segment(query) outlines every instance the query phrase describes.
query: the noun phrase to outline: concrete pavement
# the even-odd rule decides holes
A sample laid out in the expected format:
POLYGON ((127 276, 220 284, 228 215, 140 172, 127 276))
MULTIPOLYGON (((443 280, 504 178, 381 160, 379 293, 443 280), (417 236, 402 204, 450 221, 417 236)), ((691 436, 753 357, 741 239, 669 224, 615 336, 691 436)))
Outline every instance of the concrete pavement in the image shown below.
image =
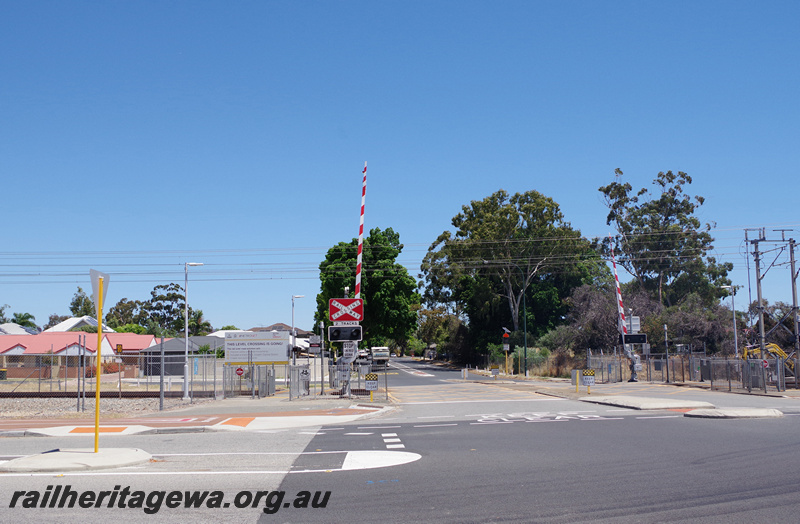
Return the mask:
MULTIPOLYGON (((576 389, 569 379, 530 379, 522 377, 506 377, 499 380, 488 378, 482 382, 506 388, 533 391, 537 393, 562 398, 638 410, 669 410, 683 412, 686 417, 726 419, 749 418, 774 418, 784 416, 780 410, 768 408, 732 407, 720 408, 709 402, 676 398, 671 396, 682 391, 711 392, 707 384, 697 383, 679 385, 647 382, 600 384, 591 387, 595 394, 589 395, 588 387, 582 386, 576 389)), ((770 395, 758 395, 800 399, 800 390, 788 390, 770 395)))

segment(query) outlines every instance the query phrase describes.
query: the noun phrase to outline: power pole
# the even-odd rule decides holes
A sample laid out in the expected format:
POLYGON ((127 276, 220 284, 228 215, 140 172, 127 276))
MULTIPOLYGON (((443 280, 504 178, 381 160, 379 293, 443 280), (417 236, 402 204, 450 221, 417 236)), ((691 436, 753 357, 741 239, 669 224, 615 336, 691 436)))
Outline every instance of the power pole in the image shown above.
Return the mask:
MULTIPOLYGON (((786 230, 774 230, 781 232, 781 240, 768 240, 765 235, 765 228, 756 229, 759 237, 750 241, 748 237, 748 229, 745 230, 745 241, 753 244, 753 254, 755 265, 757 292, 757 304, 759 328, 759 342, 761 353, 761 359, 765 358, 765 339, 767 335, 780 328, 790 331, 783 323, 787 315, 779 319, 775 318, 776 324, 769 332, 765 333, 764 315, 765 311, 762 293, 762 281, 765 275, 761 275, 761 263, 763 252, 759 251, 759 242, 767 242, 779 244, 788 243, 791 275, 792 303, 791 313, 793 321, 793 344, 796 354, 800 356, 800 316, 798 312, 797 285, 798 271, 796 267, 794 252, 796 243, 793 238, 785 239, 786 230)), ((786 248, 782 247, 781 251, 786 248)))
POLYGON ((800 356, 800 320, 798 316, 797 285, 797 274, 794 254, 794 250, 796 243, 794 239, 790 237, 789 241, 790 257, 790 264, 792 284, 792 312, 794 328, 794 343, 796 355, 800 356))
POLYGON ((754 247, 753 256, 754 256, 756 277, 757 293, 757 306, 759 318, 759 342, 761 358, 765 359, 765 338, 764 315, 764 310, 762 294, 762 278, 760 271, 760 253, 758 247, 759 241, 765 240, 764 235, 764 230, 761 228, 759 238, 751 241, 754 247))

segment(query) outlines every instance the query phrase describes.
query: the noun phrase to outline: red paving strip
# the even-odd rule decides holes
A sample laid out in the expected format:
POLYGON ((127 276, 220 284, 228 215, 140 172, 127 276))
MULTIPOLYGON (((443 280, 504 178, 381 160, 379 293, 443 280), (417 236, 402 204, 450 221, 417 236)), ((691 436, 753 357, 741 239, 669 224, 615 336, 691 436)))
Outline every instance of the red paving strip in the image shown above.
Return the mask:
MULTIPOLYGON (((98 428, 98 432, 103 433, 117 433, 125 431, 127 428, 127 426, 119 427, 118 426, 112 427, 106 426, 102 426, 98 428)), ((69 432, 72 433, 95 433, 95 427, 76 427, 69 432)))
POLYGON ((241 427, 245 427, 251 423, 256 418, 252 417, 234 417, 236 418, 231 418, 221 423, 221 425, 232 425, 241 427))

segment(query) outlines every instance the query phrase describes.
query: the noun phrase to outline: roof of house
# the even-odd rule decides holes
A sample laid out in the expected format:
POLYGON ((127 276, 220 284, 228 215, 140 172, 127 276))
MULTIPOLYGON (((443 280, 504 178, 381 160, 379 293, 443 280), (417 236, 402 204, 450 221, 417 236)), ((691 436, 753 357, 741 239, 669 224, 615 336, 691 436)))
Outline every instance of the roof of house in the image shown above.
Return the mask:
MULTIPOLYGON (((65 332, 85 326, 90 326, 97 327, 97 320, 93 317, 87 315, 82 317, 72 317, 43 331, 46 332, 65 332)), ((113 332, 113 330, 109 328, 104 324, 103 329, 104 332, 113 332)))
POLYGON ((156 340, 154 335, 143 335, 132 333, 107 333, 103 336, 108 342, 112 349, 116 349, 117 345, 122 345, 123 352, 127 352, 140 351, 155 344, 156 340))
MULTIPOLYGON (((186 343, 184 338, 176 338, 172 339, 164 339, 164 349, 165 353, 183 353, 186 349, 186 343)), ((154 345, 142 350, 141 353, 156 353, 160 352, 160 339, 154 345)), ((199 350, 199 346, 190 338, 188 348, 189 352, 195 352, 199 350)))
MULTIPOLYGON (((269 326, 263 327, 255 327, 250 329, 249 331, 257 332, 270 331, 285 331, 290 332, 292 331, 292 327, 284 323, 277 323, 269 326)), ((305 337, 312 333, 295 326, 295 329, 298 337, 305 337)))
POLYGON ((36 332, 31 332, 32 330, 19 325, 15 323, 5 323, 0 325, 0 335, 29 335, 36 334, 36 332))
MULTIPOLYGON (((37 335, 9 335, 0 337, 0 354, 5 352, 14 347, 21 346, 25 348, 24 354, 46 354, 51 353, 56 354, 64 350, 68 347, 80 345, 83 339, 78 337, 83 337, 86 333, 74 332, 59 332, 54 333, 41 333, 37 335)), ((95 352, 97 344, 97 337, 85 336, 85 346, 88 351, 95 352)))
POLYGON ((209 335, 207 336, 190 336, 189 339, 190 343, 196 344, 199 348, 207 344, 211 348, 220 348, 225 346, 224 338, 223 338, 217 336, 209 335))
POLYGON ((225 338, 226 333, 248 332, 248 330, 219 330, 207 335, 210 336, 220 338, 225 338))

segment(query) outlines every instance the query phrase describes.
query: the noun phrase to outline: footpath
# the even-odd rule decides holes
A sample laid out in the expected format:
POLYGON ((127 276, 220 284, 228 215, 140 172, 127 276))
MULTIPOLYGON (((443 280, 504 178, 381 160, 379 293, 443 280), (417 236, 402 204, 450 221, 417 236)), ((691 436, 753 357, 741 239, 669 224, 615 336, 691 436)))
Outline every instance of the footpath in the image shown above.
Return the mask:
MULTIPOLYGON (((724 395, 729 398, 736 397, 740 393, 717 391, 712 391, 707 383, 690 383, 670 384, 647 382, 627 382, 576 387, 569 379, 538 380, 521 377, 492 379, 488 377, 480 377, 480 382, 519 391, 531 391, 539 394, 579 401, 639 410, 666 410, 683 412, 685 417, 708 418, 776 418, 784 415, 781 411, 773 408, 751 407, 719 407, 708 397, 724 395)), ((745 394, 751 398, 758 397, 790 398, 797 400, 800 408, 800 390, 793 389, 784 391, 760 392, 745 394)))

